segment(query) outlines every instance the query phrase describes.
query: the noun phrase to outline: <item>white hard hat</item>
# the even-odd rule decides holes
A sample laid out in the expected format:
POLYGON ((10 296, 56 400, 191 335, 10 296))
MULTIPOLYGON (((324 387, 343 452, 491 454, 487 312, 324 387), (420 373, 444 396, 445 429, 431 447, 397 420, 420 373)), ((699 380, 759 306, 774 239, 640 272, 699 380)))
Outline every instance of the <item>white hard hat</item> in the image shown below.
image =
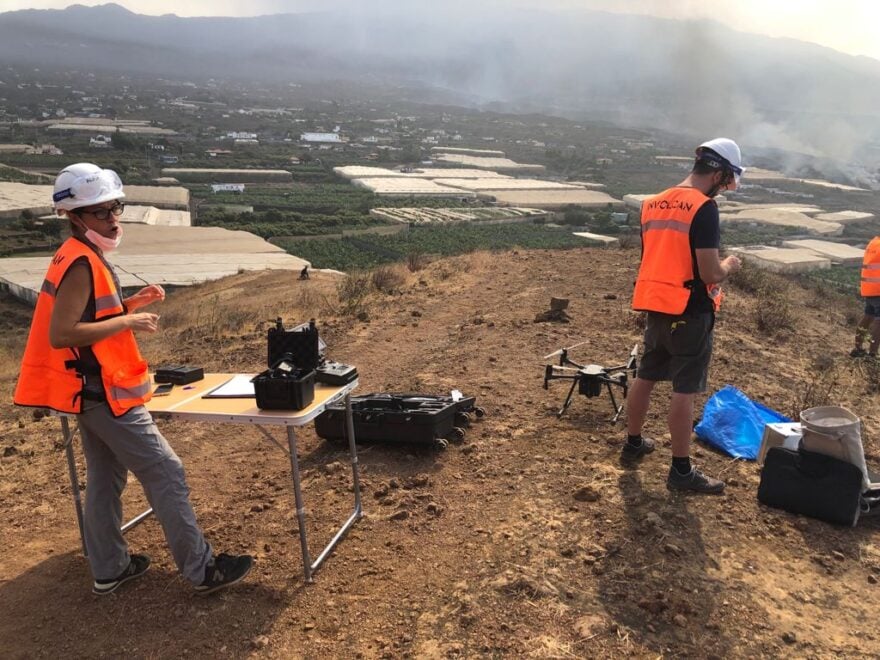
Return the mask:
POLYGON ((91 163, 77 163, 62 170, 56 178, 53 193, 53 201, 55 210, 70 210, 90 206, 125 197, 121 180, 115 171, 101 168, 91 163))
POLYGON ((696 150, 697 157, 706 160, 712 160, 711 158, 707 159, 704 150, 709 150, 721 158, 719 165, 728 167, 734 174, 735 183, 738 185, 741 177, 745 170, 742 166, 741 150, 735 142, 728 138, 716 138, 702 143, 696 150))

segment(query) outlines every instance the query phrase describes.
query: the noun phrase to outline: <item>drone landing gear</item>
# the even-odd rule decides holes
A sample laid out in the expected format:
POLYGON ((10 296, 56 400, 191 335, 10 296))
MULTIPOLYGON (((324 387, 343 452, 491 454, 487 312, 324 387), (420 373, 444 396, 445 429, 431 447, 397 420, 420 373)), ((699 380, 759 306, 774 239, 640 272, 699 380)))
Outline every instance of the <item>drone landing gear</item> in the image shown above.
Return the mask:
MULTIPOLYGON (((617 422, 624 408, 624 404, 617 402, 612 388, 610 383, 605 382, 605 385, 613 407, 614 413, 610 421, 613 424, 617 422)), ((578 381, 574 380, 570 388, 566 398, 560 410, 556 413, 557 418, 561 418, 571 404, 574 392, 578 385, 578 381)))

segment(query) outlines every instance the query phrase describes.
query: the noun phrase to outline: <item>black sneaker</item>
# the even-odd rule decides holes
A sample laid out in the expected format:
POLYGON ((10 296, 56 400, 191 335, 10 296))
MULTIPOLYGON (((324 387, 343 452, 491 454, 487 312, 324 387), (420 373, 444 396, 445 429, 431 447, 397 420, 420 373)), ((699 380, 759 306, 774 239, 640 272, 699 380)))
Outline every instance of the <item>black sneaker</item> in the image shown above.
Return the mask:
POLYGON ((854 348, 848 355, 852 358, 859 358, 866 357, 868 354, 864 349, 860 348, 854 348))
POLYGON ((95 580, 93 587, 93 593, 97 595, 104 595, 112 593, 120 586, 126 582, 142 576, 149 568, 151 561, 147 555, 137 554, 132 554, 128 566, 120 575, 113 579, 107 580, 95 580))
POLYGON ((252 568, 254 561, 253 557, 249 555, 231 555, 223 553, 212 558, 205 571, 205 580, 199 585, 195 587, 196 593, 200 595, 207 595, 221 589, 237 583, 243 579, 252 568))
POLYGON ((622 448, 620 457, 622 461, 635 461, 640 459, 646 455, 655 451, 655 443, 654 439, 642 437, 640 445, 633 445, 627 441, 622 448))
POLYGON ((684 475, 680 474, 674 467, 671 467, 667 480, 667 486, 668 490, 689 491, 711 494, 718 494, 722 493, 725 487, 724 482, 707 476, 693 467, 690 472, 684 475))

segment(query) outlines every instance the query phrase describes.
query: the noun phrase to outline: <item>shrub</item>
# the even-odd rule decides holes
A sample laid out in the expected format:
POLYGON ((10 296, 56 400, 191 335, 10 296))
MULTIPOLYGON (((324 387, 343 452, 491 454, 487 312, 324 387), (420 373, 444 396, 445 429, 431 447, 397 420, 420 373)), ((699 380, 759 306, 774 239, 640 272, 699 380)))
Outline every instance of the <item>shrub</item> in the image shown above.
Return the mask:
POLYGON ((867 393, 872 394, 880 393, 880 362, 876 359, 867 359, 862 361, 860 368, 866 385, 867 393))
POLYGON ((767 335, 774 335, 784 330, 790 330, 794 328, 795 317, 790 304, 785 294, 767 289, 761 296, 754 311, 754 320, 759 331, 767 335))
POLYGON ((640 247, 641 242, 640 233, 638 232, 629 232, 625 233, 621 233, 618 237, 620 247, 624 249, 628 249, 640 247))
POLYGON ((345 315, 359 316, 363 313, 366 313, 366 301, 371 289, 372 283, 371 278, 368 273, 361 271, 353 271, 342 279, 337 286, 337 294, 341 307, 341 312, 345 315))
POLYGON ((740 290, 747 293, 758 294, 768 290, 772 289, 772 282, 766 271, 763 270, 746 261, 744 261, 740 270, 732 277, 731 284, 740 290))
POLYGON ((833 405, 837 403, 834 394, 840 383, 840 365, 827 355, 822 355, 815 359, 804 379, 794 388, 792 399, 789 405, 788 416, 794 420, 798 420, 801 411, 813 407, 827 405, 833 405))
POLYGON ((371 279, 373 287, 378 290, 385 293, 392 293, 403 285, 405 279, 402 273, 393 266, 381 266, 372 271, 371 279))
POLYGON ((407 268, 408 268, 410 272, 414 272, 424 269, 428 262, 426 255, 422 252, 418 250, 413 250, 407 254, 406 259, 407 268))

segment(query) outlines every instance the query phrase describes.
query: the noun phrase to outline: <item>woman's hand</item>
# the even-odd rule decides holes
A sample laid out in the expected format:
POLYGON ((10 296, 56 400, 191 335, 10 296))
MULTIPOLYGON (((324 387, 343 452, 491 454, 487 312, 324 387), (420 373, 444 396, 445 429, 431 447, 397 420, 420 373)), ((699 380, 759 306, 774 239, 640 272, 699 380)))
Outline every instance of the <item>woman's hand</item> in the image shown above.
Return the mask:
POLYGON ((158 323, 159 315, 148 313, 137 313, 131 314, 124 317, 127 321, 128 328, 134 332, 141 332, 154 333, 158 328, 158 323))
POLYGON ((143 288, 135 294, 124 301, 127 308, 132 311, 146 306, 158 301, 163 301, 165 298, 165 291, 160 285, 152 284, 143 288))

